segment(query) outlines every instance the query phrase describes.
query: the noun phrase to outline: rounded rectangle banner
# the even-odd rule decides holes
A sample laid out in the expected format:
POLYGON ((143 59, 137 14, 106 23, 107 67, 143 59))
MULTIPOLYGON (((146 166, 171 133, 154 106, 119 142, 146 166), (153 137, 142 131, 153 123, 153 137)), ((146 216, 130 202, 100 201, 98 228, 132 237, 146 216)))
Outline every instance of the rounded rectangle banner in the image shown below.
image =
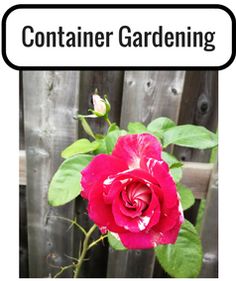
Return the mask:
POLYGON ((11 8, 5 13, 2 23, 2 54, 7 64, 16 69, 80 69, 93 68, 136 69, 195 68, 222 69, 228 66, 235 58, 235 17, 229 9, 220 5, 19 5, 11 8))

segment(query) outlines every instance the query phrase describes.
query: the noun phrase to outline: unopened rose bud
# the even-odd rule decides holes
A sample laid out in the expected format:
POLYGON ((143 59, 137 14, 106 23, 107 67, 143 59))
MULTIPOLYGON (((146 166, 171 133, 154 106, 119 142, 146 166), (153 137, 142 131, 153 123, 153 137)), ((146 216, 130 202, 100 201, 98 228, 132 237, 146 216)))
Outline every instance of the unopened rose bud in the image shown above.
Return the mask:
POLYGON ((108 101, 106 96, 105 95, 103 100, 98 94, 98 90, 96 89, 94 94, 92 96, 92 101, 94 108, 93 110, 89 109, 89 111, 93 113, 95 116, 100 117, 104 117, 106 120, 108 117, 108 113, 109 113, 111 108, 110 105, 109 101, 108 101))
POLYGON ((93 102, 94 110, 94 114, 98 113, 100 117, 105 115, 107 110, 106 109, 106 105, 104 100, 97 94, 93 94, 92 98, 93 102))

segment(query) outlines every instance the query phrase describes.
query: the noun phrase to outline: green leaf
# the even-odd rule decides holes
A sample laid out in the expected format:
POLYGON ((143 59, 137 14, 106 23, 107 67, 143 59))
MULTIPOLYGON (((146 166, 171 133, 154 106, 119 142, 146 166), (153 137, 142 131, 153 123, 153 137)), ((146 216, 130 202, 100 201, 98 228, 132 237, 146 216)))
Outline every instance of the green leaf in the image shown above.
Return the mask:
POLYGON ((216 134, 211 132, 205 128, 201 126, 189 125, 182 125, 174 127, 173 127, 164 132, 163 137, 163 146, 166 147, 171 144, 175 144, 181 146, 189 147, 193 148, 202 149, 212 148, 216 146, 218 142, 216 134))
POLYGON ((126 135, 128 133, 124 130, 116 130, 114 131, 113 131, 107 134, 104 139, 105 139, 106 146, 107 150, 107 152, 109 155, 112 151, 117 141, 117 140, 119 137, 120 136, 126 135))
POLYGON ((179 161, 172 155, 164 151, 162 151, 162 156, 163 160, 167 163, 170 169, 170 174, 171 174, 173 178, 176 183, 180 181, 182 177, 182 163, 179 161))
POLYGON ((90 152, 96 150, 99 146, 100 145, 99 142, 95 141, 91 142, 87 139, 83 138, 76 141, 65 149, 65 150, 62 151, 61 156, 61 157, 66 159, 73 156, 77 154, 81 154, 90 152))
POLYGON ((99 142, 99 147, 93 152, 95 155, 100 154, 108 154, 107 149, 106 143, 104 137, 102 139, 98 139, 97 142, 99 142))
POLYGON ((144 124, 143 124, 139 122, 129 122, 128 126, 127 129, 128 127, 128 132, 132 134, 135 134, 147 132, 147 129, 144 124))
POLYGON ((104 135, 100 134, 95 134, 96 141, 97 140, 99 140, 104 138, 104 135))
POLYGON ((180 196, 180 199, 183 210, 187 210, 188 209, 195 203, 195 199, 193 194, 191 190, 187 187, 180 183, 177 183, 177 189, 180 196))
POLYGON ((170 167, 170 169, 177 168, 179 168, 183 166, 183 163, 179 162, 175 163, 173 163, 170 167))
POLYGON ((121 251, 127 250, 127 248, 125 248, 121 242, 122 241, 120 241, 110 232, 108 232, 108 240, 109 244, 113 249, 121 251))
POLYGON ((147 132, 153 135, 162 143, 162 135, 161 131, 157 132, 149 132, 149 131, 147 132))
POLYGON ((200 272, 202 264, 202 249, 200 239, 195 228, 189 221, 185 220, 185 221, 182 225, 179 235, 175 244, 161 245, 155 248, 156 256, 164 270, 172 277, 179 278, 190 278, 197 277, 200 272))
POLYGON ((91 128, 88 123, 84 117, 80 116, 80 120, 83 128, 86 133, 95 139, 96 139, 94 134, 91 128))
POLYGON ((80 171, 89 164, 92 159, 93 155, 78 155, 71 158, 66 159, 60 166, 57 171, 54 175, 52 179, 49 187, 48 196, 48 203, 52 206, 58 206, 63 205, 67 203, 75 198, 80 194, 81 190, 80 179, 81 181, 81 175, 80 171))
POLYGON ((113 123, 109 126, 108 131, 108 133, 116 130, 119 130, 119 126, 115 123, 113 123))
POLYGON ((147 127, 148 131, 153 132, 163 132, 168 129, 172 127, 176 126, 175 122, 170 119, 166 117, 161 117, 152 121, 147 127))

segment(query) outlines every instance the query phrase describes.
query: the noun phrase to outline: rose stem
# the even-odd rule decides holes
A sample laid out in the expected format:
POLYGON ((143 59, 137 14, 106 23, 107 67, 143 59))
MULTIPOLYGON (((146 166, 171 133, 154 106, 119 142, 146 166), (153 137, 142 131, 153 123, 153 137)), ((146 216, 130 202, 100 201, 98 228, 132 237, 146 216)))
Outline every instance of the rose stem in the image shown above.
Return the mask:
POLYGON ((107 122, 109 126, 112 124, 108 117, 106 117, 104 118, 106 122, 107 122))
POLYGON ((106 237, 107 239, 108 235, 103 235, 101 236, 97 239, 97 240, 93 242, 88 246, 88 250, 89 250, 96 245, 101 241, 103 241, 106 237))
POLYGON ((97 226, 94 224, 90 229, 85 236, 85 238, 83 244, 83 249, 81 255, 78 259, 78 264, 77 262, 76 267, 73 278, 77 278, 80 272, 81 267, 87 252, 89 247, 88 244, 90 238, 92 234, 96 228, 97 226))

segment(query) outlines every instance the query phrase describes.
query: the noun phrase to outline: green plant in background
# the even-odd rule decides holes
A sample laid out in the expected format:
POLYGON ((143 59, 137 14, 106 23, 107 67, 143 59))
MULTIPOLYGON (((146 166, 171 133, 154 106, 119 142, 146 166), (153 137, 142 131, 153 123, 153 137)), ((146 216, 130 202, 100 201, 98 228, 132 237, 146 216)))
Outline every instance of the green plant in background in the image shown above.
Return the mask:
MULTIPOLYGON (((147 134, 155 137, 165 150, 171 145, 175 145, 200 149, 209 149, 217 146, 217 135, 201 126, 189 125, 177 125, 171 120, 165 117, 161 117, 154 120, 146 126, 139 122, 130 122, 126 130, 122 129, 116 124, 110 121, 108 115, 111 109, 107 97, 101 98, 96 91, 93 97, 94 109, 89 111, 93 114, 87 115, 78 115, 77 117, 81 122, 83 128, 88 135, 93 139, 91 140, 84 138, 77 140, 62 151, 61 156, 65 159, 54 175, 50 184, 48 195, 48 201, 50 205, 55 207, 66 204, 80 195, 82 187, 81 184, 81 171, 93 160, 95 155, 106 154, 110 155, 118 141, 119 137, 134 134, 147 134), (109 125, 106 135, 99 135, 93 132, 88 122, 89 118, 103 118, 109 125)), ((178 234, 178 238, 174 244, 160 245, 155 245, 154 249, 156 257, 163 268, 171 277, 197 277, 201 269, 202 261, 202 249, 199 235, 195 228, 190 222, 185 219, 178 234)), ((95 241, 91 241, 91 235, 97 226, 95 224, 88 232, 77 221, 71 221, 73 225, 77 226, 85 236, 82 248, 73 264, 63 267, 55 277, 59 276, 63 271, 69 268, 74 268, 74 277, 78 277, 83 262, 88 251, 103 239, 107 239, 111 247, 118 251, 123 251, 127 250, 117 235, 109 231, 101 236, 95 241)), ((194 204, 195 200, 191 190, 180 182, 182 177, 182 163, 167 151, 163 150, 160 157, 166 162, 169 168, 169 172, 174 180, 180 199, 183 210, 187 210, 194 204)))

